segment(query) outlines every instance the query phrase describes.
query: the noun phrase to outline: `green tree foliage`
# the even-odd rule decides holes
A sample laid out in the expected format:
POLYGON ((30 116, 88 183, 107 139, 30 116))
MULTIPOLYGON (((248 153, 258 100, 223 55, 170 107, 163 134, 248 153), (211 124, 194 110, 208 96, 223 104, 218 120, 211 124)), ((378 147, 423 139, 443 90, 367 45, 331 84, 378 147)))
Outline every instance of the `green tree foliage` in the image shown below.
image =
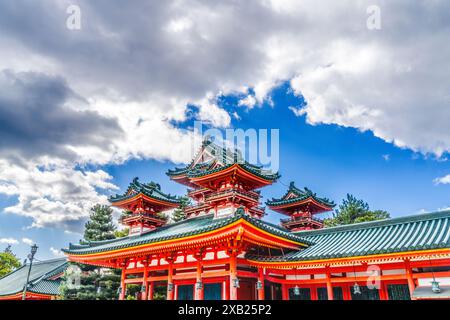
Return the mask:
POLYGON ((324 223, 326 227, 329 227, 349 224, 386 219, 390 217, 390 215, 388 212, 381 210, 370 210, 369 205, 365 201, 358 199, 352 195, 348 194, 347 193, 347 197, 343 201, 341 205, 335 211, 332 218, 325 219, 324 223))
POLYGON ((175 209, 172 215, 172 220, 175 222, 181 221, 185 219, 186 219, 186 217, 185 210, 188 205, 190 205, 190 199, 187 197, 182 197, 181 202, 181 204, 179 208, 175 209))
POLYGON ((141 285, 133 284, 129 284, 131 285, 127 285, 126 297, 124 298, 127 300, 137 300, 139 295, 141 294, 141 285))
POLYGON ((120 238, 125 237, 129 235, 129 230, 130 232, 129 228, 124 228, 121 230, 117 230, 114 232, 115 238, 120 238))
POLYGON ((153 300, 166 300, 167 296, 167 290, 166 286, 163 286, 159 285, 161 286, 156 286, 154 287, 153 300))
POLYGON ((91 210, 89 221, 85 224, 84 239, 86 241, 96 241, 114 239, 115 237, 114 232, 116 228, 114 224, 112 215, 113 211, 109 206, 96 204, 91 210))
MULTIPOLYGON (((99 268, 94 266, 79 264, 72 264, 77 266, 81 271, 79 287, 70 286, 70 275, 67 271, 63 277, 63 282, 60 288, 60 298, 66 300, 113 300, 118 298, 118 290, 120 285, 121 271, 116 269, 99 268)), ((87 243, 91 241, 97 241, 108 240, 127 235, 129 231, 117 231, 113 223, 112 210, 110 207, 102 205, 95 205, 91 210, 89 221, 85 225, 84 239, 79 243, 87 243)))
POLYGON ((13 253, 11 249, 11 245, 8 245, 3 252, 0 253, 0 277, 2 277, 7 274, 11 272, 15 269, 21 266, 21 262, 19 260, 13 253))

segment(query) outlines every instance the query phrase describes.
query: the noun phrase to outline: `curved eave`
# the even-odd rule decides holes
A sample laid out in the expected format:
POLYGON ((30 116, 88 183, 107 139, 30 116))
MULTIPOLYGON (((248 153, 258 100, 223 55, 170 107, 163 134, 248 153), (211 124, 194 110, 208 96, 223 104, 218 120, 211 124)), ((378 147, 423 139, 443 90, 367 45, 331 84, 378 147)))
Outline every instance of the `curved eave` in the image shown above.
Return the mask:
POLYGON ((317 207, 321 209, 320 213, 321 212, 331 211, 334 206, 332 206, 323 203, 311 196, 305 198, 295 198, 287 200, 266 201, 266 204, 271 210, 285 214, 289 208, 290 209, 304 205, 308 203, 313 203, 317 207))
MULTIPOLYGON (((44 300, 51 300, 52 298, 58 296, 54 294, 48 294, 36 293, 30 290, 28 290, 26 295, 26 299, 31 300, 39 300, 37 299, 44 300)), ((23 293, 22 292, 18 292, 16 293, 5 295, 0 295, 0 300, 21 300, 22 298, 23 293)))
POLYGON ((189 170, 190 169, 184 169, 182 170, 170 170, 166 172, 166 175, 170 177, 182 176, 186 174, 189 170))
POLYGON ((442 258, 450 258, 450 248, 443 248, 437 249, 403 251, 384 253, 365 255, 341 257, 332 257, 320 259, 288 260, 282 258, 278 259, 267 259, 267 260, 252 256, 245 257, 250 265, 261 267, 268 267, 276 269, 297 268, 301 268, 317 266, 342 265, 358 263, 378 262, 387 261, 394 261, 397 259, 409 259, 442 258))
POLYGON ((178 183, 185 185, 185 186, 194 188, 198 187, 197 185, 191 182, 186 173, 181 175, 169 176, 171 180, 172 180, 178 183))
POLYGON ((167 200, 152 196, 150 196, 142 192, 139 192, 139 193, 132 195, 124 197, 114 198, 110 198, 109 200, 114 206, 123 207, 121 206, 126 206, 142 198, 143 199, 151 203, 170 208, 174 208, 178 207, 181 203, 181 201, 173 200, 167 200))
POLYGON ((70 260, 77 261, 99 260, 114 257, 124 257, 145 252, 157 252, 197 246, 200 244, 209 243, 226 238, 237 237, 242 232, 241 236, 245 240, 253 243, 270 247, 279 247, 292 248, 307 247, 310 243, 297 236, 286 233, 280 230, 276 230, 271 227, 261 227, 250 222, 248 220, 253 218, 241 217, 239 219, 224 226, 204 232, 201 231, 196 234, 187 236, 179 235, 170 239, 164 239, 153 241, 149 243, 137 243, 121 248, 113 249, 103 248, 96 253, 95 250, 83 252, 79 252, 68 250, 63 250, 70 260))
POLYGON ((211 178, 216 177, 225 176, 234 172, 232 171, 238 172, 242 174, 251 180, 256 181, 263 185, 267 185, 272 184, 275 180, 279 178, 279 175, 275 174, 270 176, 258 174, 246 169, 244 165, 237 163, 231 165, 225 166, 218 169, 211 170, 211 171, 200 174, 194 174, 188 175, 191 181, 195 183, 211 179, 211 178))

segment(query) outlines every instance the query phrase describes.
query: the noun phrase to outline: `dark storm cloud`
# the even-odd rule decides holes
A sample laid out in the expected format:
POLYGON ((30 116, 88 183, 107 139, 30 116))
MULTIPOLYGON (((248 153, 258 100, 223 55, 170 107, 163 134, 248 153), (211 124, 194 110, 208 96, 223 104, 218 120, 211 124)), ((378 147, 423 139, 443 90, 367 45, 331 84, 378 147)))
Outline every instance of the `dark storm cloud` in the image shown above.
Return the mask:
POLYGON ((279 83, 290 80, 292 89, 307 100, 307 109, 295 110, 312 124, 327 123, 373 131, 376 136, 405 148, 440 155, 450 150, 449 120, 450 46, 449 0, 418 1, 413 5, 409 0, 340 0, 253 0, 231 1, 177 0, 173 1, 147 0, 119 1, 115 0, 0 0, 0 70, 7 69, 13 71, 0 73, 0 192, 18 196, 19 202, 6 211, 32 218, 36 226, 62 226, 72 228, 85 217, 91 204, 107 200, 96 191, 97 187, 111 188, 109 176, 99 173, 83 174, 71 165, 76 158, 90 164, 118 162, 133 158, 167 159, 176 162, 189 161, 190 136, 179 131, 175 124, 185 120, 187 104, 196 105, 201 120, 214 121, 216 126, 228 126, 230 116, 212 101, 219 95, 235 94, 245 96, 251 91, 250 101, 259 103, 270 100, 270 91, 279 83), (381 30, 369 30, 366 25, 367 7, 378 4, 381 10, 381 30), (67 9, 69 5, 79 5, 81 12, 81 30, 66 29, 67 9), (41 168, 60 159, 69 160, 55 171, 41 168), (19 167, 13 157, 23 161, 40 156, 49 157, 19 167), (90 105, 75 95, 73 91, 87 99, 90 105), (123 130, 122 135, 116 122, 108 117, 116 119, 123 130), (49 77, 44 74, 54 74, 62 77, 49 77), (72 188, 72 183, 83 188, 72 188))
POLYGON ((106 87, 118 90, 122 94, 133 99, 143 99, 150 95, 168 95, 174 92, 178 96, 194 99, 202 98, 206 91, 217 90, 228 82, 233 83, 240 78, 242 83, 256 76, 265 60, 260 43, 278 23, 269 8, 258 5, 253 1, 244 1, 238 6, 233 6, 226 3, 202 2, 192 1, 193 12, 187 12, 184 4, 177 7, 174 2, 156 1, 131 1, 125 5, 121 2, 97 0, 99 1, 72 1, 57 6, 45 1, 21 2, 20 6, 14 1, 0 2, 0 28, 3 35, 16 39, 33 51, 56 60, 64 71, 74 77, 88 78, 99 87, 106 87), (82 15, 82 28, 78 31, 72 31, 65 28, 67 15, 65 10, 70 3, 80 5, 82 15), (193 22, 197 17, 201 26, 193 24, 187 32, 175 33, 168 31, 171 22, 183 17, 186 13, 193 22), (220 18, 221 23, 208 15, 214 12, 224 12, 224 16, 220 18), (245 24, 237 23, 246 20, 245 24))
POLYGON ((64 80, 58 77, 51 77, 43 74, 30 72, 24 73, 15 73, 11 71, 2 71, 0 75, 0 155, 7 158, 31 159, 46 155, 62 159, 75 160, 75 156, 66 146, 96 146, 108 148, 111 137, 117 137, 121 131, 116 121, 102 116, 95 112, 87 111, 77 111, 70 107, 70 103, 88 103, 83 101, 69 88, 64 80))

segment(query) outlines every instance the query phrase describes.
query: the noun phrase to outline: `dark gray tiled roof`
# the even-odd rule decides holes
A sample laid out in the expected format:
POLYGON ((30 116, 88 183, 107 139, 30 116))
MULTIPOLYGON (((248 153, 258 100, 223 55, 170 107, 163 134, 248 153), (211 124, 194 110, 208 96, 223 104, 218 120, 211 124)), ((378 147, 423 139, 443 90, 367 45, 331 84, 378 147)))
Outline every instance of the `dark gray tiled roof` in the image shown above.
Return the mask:
MULTIPOLYGON (((34 262, 31 269, 30 278, 30 284, 29 291, 37 293, 56 295, 58 292, 59 284, 59 280, 50 280, 50 278, 64 271, 67 267, 68 263, 64 257, 59 259, 56 259, 39 262, 34 262)), ((22 292, 25 284, 29 267, 29 263, 0 278, 0 296, 4 296, 13 295, 22 292)))

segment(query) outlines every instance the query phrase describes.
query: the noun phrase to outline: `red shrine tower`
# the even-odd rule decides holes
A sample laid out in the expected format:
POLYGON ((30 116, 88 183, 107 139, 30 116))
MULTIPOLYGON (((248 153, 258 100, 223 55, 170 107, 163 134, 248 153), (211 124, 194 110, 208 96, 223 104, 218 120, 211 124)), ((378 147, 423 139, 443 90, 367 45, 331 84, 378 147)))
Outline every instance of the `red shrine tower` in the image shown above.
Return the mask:
POLYGON ((272 210, 289 216, 289 218, 281 220, 281 225, 292 231, 297 231, 323 228, 323 221, 313 216, 327 211, 331 211, 335 204, 331 201, 325 198, 318 198, 315 193, 305 187, 303 191, 295 187, 294 182, 291 182, 288 190, 282 198, 269 200, 265 204, 272 210))
POLYGON ((439 287, 439 281, 450 281, 450 274, 447 270, 450 265, 450 211, 440 212, 322 229, 323 223, 314 216, 334 208, 334 203, 327 199, 318 197, 307 188, 299 189, 292 182, 283 198, 266 201, 267 207, 290 217, 282 221, 282 227, 261 220, 265 210, 259 207, 260 194, 257 190, 278 180, 279 175, 243 161, 240 153, 222 148, 206 140, 193 161, 187 167, 171 170, 167 173, 171 179, 189 187, 189 195, 196 203, 184 210, 188 218, 169 224, 160 214, 181 205, 181 199, 162 192, 157 183, 142 184, 135 178, 124 194, 110 198, 113 205, 129 211, 120 221, 131 228, 130 236, 110 240, 73 244, 63 250, 73 262, 122 270, 119 300, 125 300, 129 294, 128 285, 139 285, 141 289, 136 298, 144 300, 164 298, 170 300, 362 300, 447 299, 449 286, 439 287), (367 275, 367 269, 371 264, 381 269, 377 276, 380 282, 379 289, 369 289, 367 285, 373 275, 367 275))
POLYGON ((273 173, 244 161, 239 151, 233 151, 220 147, 206 139, 193 161, 186 167, 168 171, 167 175, 173 180, 189 187, 188 194, 196 204, 185 209, 186 217, 193 217, 213 213, 215 218, 230 216, 240 207, 244 207, 245 213, 253 217, 260 218, 265 214, 264 208, 260 207, 260 193, 257 189, 271 184, 279 178, 278 173, 273 173))
POLYGON ((124 195, 117 195, 109 199, 113 206, 123 209, 127 212, 120 217, 120 222, 130 228, 130 235, 137 234, 141 234, 152 230, 165 224, 166 219, 163 213, 168 210, 176 208, 180 206, 181 202, 180 198, 163 193, 159 184, 153 182, 147 183, 140 183, 138 178, 134 178, 124 195))

